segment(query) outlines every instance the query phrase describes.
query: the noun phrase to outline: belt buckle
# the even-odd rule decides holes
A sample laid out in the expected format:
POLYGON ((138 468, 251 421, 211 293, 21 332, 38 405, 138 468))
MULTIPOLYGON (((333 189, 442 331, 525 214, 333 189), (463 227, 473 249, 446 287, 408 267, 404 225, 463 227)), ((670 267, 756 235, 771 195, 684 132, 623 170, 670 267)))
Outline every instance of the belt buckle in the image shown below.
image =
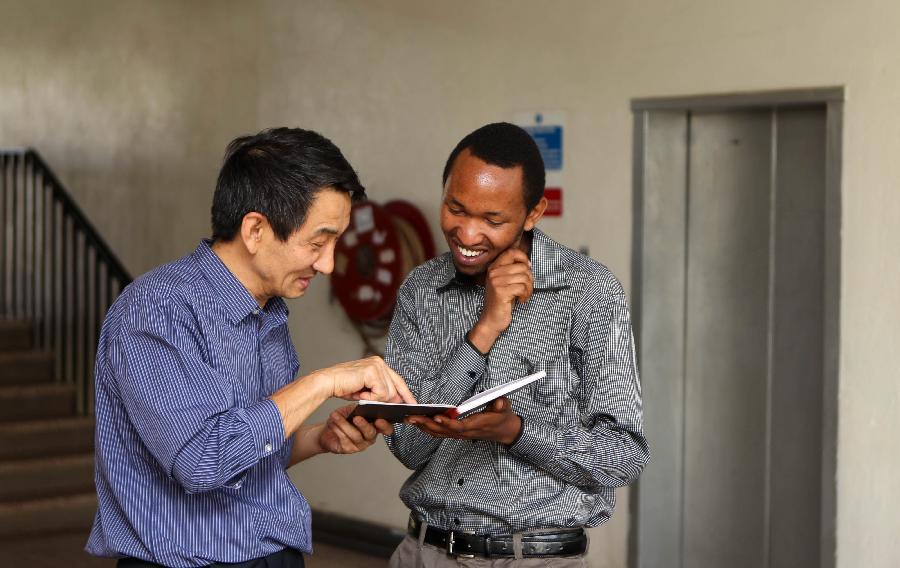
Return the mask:
POLYGON ((448 531, 447 541, 446 552, 448 556, 467 558, 474 558, 476 554, 467 554, 459 553, 454 550, 455 540, 455 531, 452 530, 448 531))

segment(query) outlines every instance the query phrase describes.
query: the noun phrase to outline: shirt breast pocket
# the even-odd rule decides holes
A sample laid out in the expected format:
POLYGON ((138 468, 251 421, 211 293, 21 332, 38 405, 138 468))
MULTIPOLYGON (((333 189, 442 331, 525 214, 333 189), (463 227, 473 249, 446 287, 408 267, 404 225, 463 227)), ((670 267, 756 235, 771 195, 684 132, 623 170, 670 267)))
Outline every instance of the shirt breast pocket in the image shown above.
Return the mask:
POLYGON ((540 357, 522 355, 523 375, 544 371, 546 376, 515 392, 511 397, 514 411, 519 412, 524 419, 538 420, 544 423, 559 426, 576 423, 578 419, 578 405, 580 385, 580 378, 573 368, 568 351, 548 353, 540 357))

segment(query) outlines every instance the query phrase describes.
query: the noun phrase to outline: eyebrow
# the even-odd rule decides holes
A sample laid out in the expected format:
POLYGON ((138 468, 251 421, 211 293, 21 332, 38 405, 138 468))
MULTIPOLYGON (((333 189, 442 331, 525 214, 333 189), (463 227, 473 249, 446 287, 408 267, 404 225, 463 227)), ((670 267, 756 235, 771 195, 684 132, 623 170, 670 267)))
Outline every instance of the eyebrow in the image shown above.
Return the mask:
POLYGON ((330 227, 323 227, 318 229, 314 232, 312 236, 315 237, 324 234, 333 235, 337 235, 340 233, 337 229, 330 227))
MULTIPOLYGON (((504 213, 497 211, 489 211, 481 214, 481 216, 488 217, 504 217, 504 213)), ((465 206, 453 198, 448 199, 448 204, 458 207, 462 209, 467 210, 465 206)))

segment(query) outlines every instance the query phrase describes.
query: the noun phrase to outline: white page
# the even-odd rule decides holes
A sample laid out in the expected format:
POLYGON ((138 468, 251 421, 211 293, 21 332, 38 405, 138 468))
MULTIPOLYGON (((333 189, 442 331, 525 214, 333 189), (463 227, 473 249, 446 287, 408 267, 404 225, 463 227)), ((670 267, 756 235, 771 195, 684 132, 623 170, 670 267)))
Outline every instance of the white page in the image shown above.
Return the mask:
POLYGON ((465 413, 484 404, 527 385, 546 376, 544 371, 543 371, 506 383, 499 385, 478 394, 464 401, 456 407, 459 414, 465 413))

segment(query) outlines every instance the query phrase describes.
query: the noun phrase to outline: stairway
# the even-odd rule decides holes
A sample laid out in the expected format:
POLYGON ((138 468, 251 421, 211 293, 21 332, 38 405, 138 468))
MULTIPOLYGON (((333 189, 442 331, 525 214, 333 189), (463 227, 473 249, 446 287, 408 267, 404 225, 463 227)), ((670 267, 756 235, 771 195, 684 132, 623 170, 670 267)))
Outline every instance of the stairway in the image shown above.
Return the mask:
POLYGON ((53 377, 53 355, 33 349, 31 323, 23 321, 0 320, 0 539, 67 531, 84 531, 85 540, 97 506, 93 480, 93 418, 76 415, 76 393, 74 385, 55 383, 53 377))

